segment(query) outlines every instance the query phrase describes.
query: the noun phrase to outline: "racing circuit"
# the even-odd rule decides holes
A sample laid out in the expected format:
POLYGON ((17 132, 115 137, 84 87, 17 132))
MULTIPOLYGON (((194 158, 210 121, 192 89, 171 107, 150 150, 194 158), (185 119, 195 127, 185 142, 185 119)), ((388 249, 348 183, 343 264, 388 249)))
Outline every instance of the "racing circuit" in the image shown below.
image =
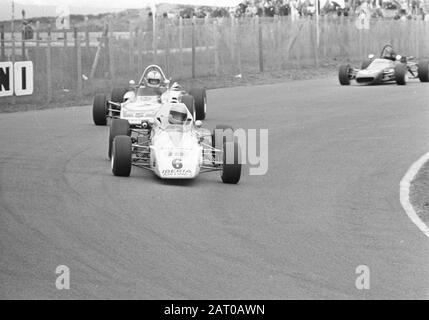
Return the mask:
POLYGON ((230 124, 236 128, 269 128, 269 170, 265 176, 249 176, 245 167, 239 185, 222 185, 218 173, 203 175, 192 181, 171 182, 158 179, 151 173, 134 168, 130 178, 119 178, 112 175, 107 157, 108 127, 97 127, 92 124, 90 106, 27 112, 0 115, 1 151, 0 184, 0 298, 42 298, 57 299, 96 298, 169 299, 310 299, 429 298, 429 241, 406 215, 399 202, 399 183, 410 165, 429 150, 429 90, 426 84, 411 80, 406 86, 388 85, 362 87, 355 85, 340 87, 336 78, 329 78, 250 87, 240 87, 207 91, 210 107, 205 125, 212 129, 216 124, 230 124), (55 267, 65 264, 71 271, 70 290, 59 291, 55 287, 55 267), (369 290, 357 290, 355 269, 360 265, 369 266, 371 285, 369 290))

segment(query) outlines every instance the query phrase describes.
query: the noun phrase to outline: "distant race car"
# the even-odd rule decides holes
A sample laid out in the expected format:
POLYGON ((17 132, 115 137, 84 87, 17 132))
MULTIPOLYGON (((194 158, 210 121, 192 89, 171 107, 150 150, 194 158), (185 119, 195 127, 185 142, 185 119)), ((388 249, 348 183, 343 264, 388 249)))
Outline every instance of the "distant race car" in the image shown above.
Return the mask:
POLYGON ((116 176, 129 176, 133 165, 153 172, 162 179, 193 179, 203 172, 220 171, 222 182, 234 184, 239 182, 241 175, 240 148, 233 135, 232 128, 225 126, 217 126, 213 132, 203 128, 201 120, 193 121, 192 115, 182 102, 164 104, 153 119, 143 120, 140 125, 131 128, 129 122, 123 119, 113 119, 110 129, 110 136, 113 137, 111 160, 112 173, 116 176))
POLYGON ((144 71, 137 85, 134 81, 130 81, 129 88, 117 88, 113 89, 110 100, 103 94, 97 94, 94 99, 93 106, 93 120, 96 125, 106 125, 109 118, 115 118, 128 120, 131 126, 136 124, 140 124, 142 119, 152 117, 160 108, 162 104, 166 103, 179 101, 184 103, 196 120, 201 120, 205 119, 207 111, 207 103, 206 90, 202 88, 192 88, 188 93, 176 82, 171 85, 170 81, 159 66, 155 65, 150 65, 144 71))
POLYGON ((399 85, 405 85, 409 79, 415 78, 419 78, 421 82, 429 82, 429 59, 421 59, 418 61, 413 57, 409 57, 398 55, 394 52, 391 45, 385 45, 382 50, 379 58, 375 58, 373 54, 369 55, 367 60, 362 63, 361 69, 354 68, 349 64, 341 65, 339 69, 339 81, 341 85, 349 85, 352 80, 356 80, 357 83, 362 84, 377 84, 391 82, 395 82, 399 85))

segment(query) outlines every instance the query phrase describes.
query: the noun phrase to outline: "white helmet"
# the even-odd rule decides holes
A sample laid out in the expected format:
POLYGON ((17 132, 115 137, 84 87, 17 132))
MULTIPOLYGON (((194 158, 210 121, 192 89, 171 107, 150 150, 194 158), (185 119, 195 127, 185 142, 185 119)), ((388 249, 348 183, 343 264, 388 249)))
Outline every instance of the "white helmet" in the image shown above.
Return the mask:
POLYGON ((184 124, 188 116, 187 107, 183 104, 173 104, 171 107, 169 114, 169 123, 172 124, 184 124))
POLYGON ((161 77, 162 79, 161 73, 155 70, 153 70, 149 72, 146 77, 147 86, 152 87, 159 87, 161 83, 161 77))
POLYGON ((181 86, 176 82, 175 81, 171 87, 171 90, 176 91, 181 91, 181 86))

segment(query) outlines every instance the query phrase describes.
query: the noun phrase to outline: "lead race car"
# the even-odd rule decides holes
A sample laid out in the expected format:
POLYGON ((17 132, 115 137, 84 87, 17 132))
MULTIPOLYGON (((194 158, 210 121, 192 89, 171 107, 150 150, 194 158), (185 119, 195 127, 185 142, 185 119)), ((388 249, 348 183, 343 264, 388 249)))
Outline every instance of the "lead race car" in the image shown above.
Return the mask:
POLYGON ((106 125, 109 118, 115 118, 128 120, 131 126, 141 123, 142 119, 149 117, 153 117, 157 111, 161 108, 162 104, 172 102, 183 102, 196 120, 201 120, 205 119, 207 111, 207 99, 205 89, 199 88, 194 88, 187 92, 175 81, 172 85, 170 79, 167 79, 162 69, 156 65, 151 65, 146 68, 137 84, 132 79, 129 84, 129 88, 115 88, 112 92, 110 101, 104 94, 97 94, 94 99, 93 106, 93 120, 96 125, 106 125))
POLYGON ((114 119, 111 128, 114 135, 111 159, 111 165, 112 173, 116 176, 129 176, 133 165, 153 172, 161 179, 192 179, 204 172, 221 171, 221 178, 224 183, 237 184, 241 176, 241 151, 238 143, 233 135, 232 128, 225 126, 217 126, 213 132, 207 129, 203 128, 200 120, 194 121, 192 115, 182 102, 164 104, 153 119, 143 120, 140 125, 131 128, 129 122, 123 119, 114 119))
POLYGON ((421 59, 418 61, 413 57, 402 56, 395 53, 391 45, 385 45, 382 50, 379 58, 375 58, 373 54, 369 55, 367 60, 362 63, 361 69, 354 68, 349 64, 345 64, 340 66, 338 75, 340 84, 343 85, 349 85, 352 80, 356 80, 357 83, 371 85, 369 84, 393 83, 395 82, 399 85, 405 85, 409 79, 416 78, 420 79, 421 82, 429 82, 429 59, 421 59))

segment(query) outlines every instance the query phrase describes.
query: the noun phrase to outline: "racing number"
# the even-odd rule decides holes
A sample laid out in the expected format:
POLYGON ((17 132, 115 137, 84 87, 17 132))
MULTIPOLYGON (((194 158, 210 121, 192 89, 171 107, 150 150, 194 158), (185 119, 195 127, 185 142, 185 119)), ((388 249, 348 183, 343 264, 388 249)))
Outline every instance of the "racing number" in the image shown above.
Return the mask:
POLYGON ((174 159, 172 162, 172 164, 173 168, 177 169, 181 169, 183 167, 182 160, 180 159, 174 159))

